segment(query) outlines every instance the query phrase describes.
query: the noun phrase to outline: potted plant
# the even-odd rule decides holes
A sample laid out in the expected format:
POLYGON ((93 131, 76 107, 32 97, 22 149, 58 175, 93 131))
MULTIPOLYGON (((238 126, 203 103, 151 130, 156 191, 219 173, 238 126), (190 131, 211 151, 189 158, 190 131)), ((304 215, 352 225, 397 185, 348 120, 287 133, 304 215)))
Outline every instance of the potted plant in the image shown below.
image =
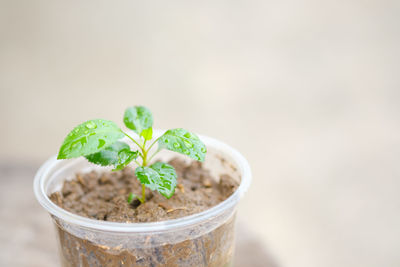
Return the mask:
POLYGON ((87 121, 74 128, 66 137, 57 155, 46 161, 37 172, 34 182, 35 195, 42 206, 51 214, 57 230, 62 266, 67 267, 90 266, 148 266, 157 267, 198 266, 219 267, 232 266, 234 247, 234 226, 237 203, 250 184, 251 174, 247 161, 236 150, 221 142, 205 136, 199 136, 181 128, 164 131, 153 129, 153 118, 151 112, 143 106, 136 106, 126 109, 124 116, 124 125, 132 131, 123 131, 114 122, 100 119, 87 121))

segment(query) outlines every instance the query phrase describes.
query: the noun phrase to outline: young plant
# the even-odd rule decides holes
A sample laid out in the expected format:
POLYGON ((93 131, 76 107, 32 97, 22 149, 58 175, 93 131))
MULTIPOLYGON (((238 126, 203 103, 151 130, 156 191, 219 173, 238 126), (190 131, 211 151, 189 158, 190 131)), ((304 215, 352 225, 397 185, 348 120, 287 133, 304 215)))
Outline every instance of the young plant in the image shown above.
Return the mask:
POLYGON ((129 203, 136 197, 142 203, 146 201, 145 188, 147 187, 154 191, 158 191, 162 195, 168 199, 173 196, 177 182, 177 176, 175 170, 171 165, 162 162, 158 162, 148 165, 153 157, 163 149, 166 149, 186 155, 191 158, 203 162, 205 157, 206 148, 198 136, 182 128, 170 129, 151 143, 153 132, 153 118, 150 110, 142 106, 134 106, 126 109, 123 120, 126 127, 134 131, 137 135, 136 139, 127 133, 121 130, 114 122, 101 119, 90 120, 83 123, 74 128, 66 137, 59 151, 57 159, 69 159, 84 156, 89 162, 103 166, 114 166, 113 171, 121 170, 131 162, 135 162, 137 166, 135 170, 135 174, 142 185, 141 197, 131 193, 128 198, 129 203), (119 140, 126 136, 137 146, 137 150, 132 150, 128 144, 119 140), (156 143, 158 146, 157 150, 150 155, 148 154, 156 143))

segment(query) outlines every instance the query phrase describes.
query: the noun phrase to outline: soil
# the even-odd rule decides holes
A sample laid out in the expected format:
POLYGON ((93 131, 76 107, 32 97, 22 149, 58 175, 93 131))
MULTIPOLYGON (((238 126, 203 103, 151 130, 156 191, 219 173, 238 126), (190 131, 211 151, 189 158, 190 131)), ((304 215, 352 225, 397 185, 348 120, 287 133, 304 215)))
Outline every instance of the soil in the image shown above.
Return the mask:
MULTIPOLYGON (((156 192, 146 191, 146 202, 142 204, 137 200, 129 204, 127 199, 130 192, 137 193, 141 192, 141 186, 135 176, 133 169, 127 168, 118 172, 92 172, 84 174, 77 174, 73 180, 65 181, 61 191, 53 193, 50 197, 52 201, 61 207, 76 214, 90 218, 101 220, 117 222, 147 222, 168 220, 182 217, 197 213, 216 205, 230 196, 237 189, 238 185, 229 175, 221 175, 217 181, 199 162, 186 163, 178 159, 168 162, 175 167, 178 178, 178 185, 174 195, 168 200, 156 192)), ((90 233, 87 234, 87 238, 74 235, 58 219, 54 217, 61 248, 62 267, 95 266, 119 267, 123 266, 136 267, 174 267, 185 266, 208 267, 223 267, 232 266, 232 259, 234 248, 234 215, 223 215, 229 216, 226 222, 216 228, 212 228, 204 234, 199 235, 195 232, 205 232, 199 228, 190 231, 184 241, 170 242, 138 248, 132 247, 117 239, 117 245, 109 245, 101 240, 93 242, 89 240, 90 233)), ((158 239, 157 233, 150 233, 145 237, 149 244, 158 239)))
POLYGON ((201 162, 193 162, 187 165, 183 160, 174 159, 169 162, 176 169, 178 184, 175 193, 171 198, 167 199, 158 193, 146 189, 146 202, 142 204, 136 199, 130 203, 126 202, 131 192, 140 195, 141 186, 131 167, 119 172, 98 172, 94 171, 84 174, 76 174, 75 180, 65 181, 61 191, 53 193, 49 198, 57 205, 73 213, 86 217, 99 220, 128 223, 161 221, 178 218, 198 213, 216 205, 230 196, 236 189, 238 185, 229 175, 221 175, 218 183, 212 176, 207 169, 203 168, 201 162))

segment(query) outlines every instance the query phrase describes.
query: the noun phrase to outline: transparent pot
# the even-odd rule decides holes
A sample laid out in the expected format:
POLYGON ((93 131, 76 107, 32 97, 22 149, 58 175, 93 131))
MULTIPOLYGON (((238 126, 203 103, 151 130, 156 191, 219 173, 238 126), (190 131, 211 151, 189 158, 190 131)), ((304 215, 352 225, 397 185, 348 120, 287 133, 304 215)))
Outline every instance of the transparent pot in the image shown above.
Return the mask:
MULTIPOLYGON (((227 174, 240 183, 239 187, 229 198, 217 205, 207 210, 187 217, 159 222, 143 223, 120 223, 103 221, 86 218, 69 212, 54 204, 48 197, 51 193, 60 190, 65 179, 72 179, 77 172, 88 172, 94 169, 104 170, 104 167, 99 167, 89 163, 83 158, 60 161, 53 157, 46 161, 37 172, 34 182, 34 192, 40 204, 51 214, 57 230, 61 262, 63 267, 89 266, 93 267, 102 266, 114 267, 127 266, 134 267, 138 266, 167 267, 187 266, 206 267, 223 267, 232 266, 234 247, 235 233, 234 229, 237 204, 251 183, 251 171, 245 158, 233 148, 217 140, 203 136, 198 136, 206 144, 208 151, 204 165, 217 180, 223 174, 227 174)), ((175 152, 161 151, 157 159, 168 160, 174 157, 184 157, 175 152)), ((154 133, 155 138, 161 135, 164 131, 159 130, 154 133)))

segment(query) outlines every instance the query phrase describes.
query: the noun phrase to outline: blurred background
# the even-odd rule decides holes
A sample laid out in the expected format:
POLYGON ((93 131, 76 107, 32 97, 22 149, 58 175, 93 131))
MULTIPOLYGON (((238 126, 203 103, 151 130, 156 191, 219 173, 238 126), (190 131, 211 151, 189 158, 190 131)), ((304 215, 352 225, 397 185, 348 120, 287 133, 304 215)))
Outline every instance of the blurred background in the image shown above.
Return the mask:
MULTIPOLYGON (((348 266, 355 267, 400 266, 400 159, 399 155, 400 145, 400 2, 395 0, 349 1, 288 0, 174 1, 93 1, 0 0, 0 166, 37 167, 46 159, 56 153, 67 132, 84 120, 96 118, 111 119, 122 125, 122 114, 127 106, 141 104, 153 110, 156 128, 184 127, 198 133, 215 137, 237 148, 250 162, 254 176, 252 187, 241 203, 239 219, 250 229, 281 266, 313 267, 348 266)), ((24 242, 29 242, 29 230, 10 239, 2 226, 0 238, 17 249, 24 242)), ((24 199, 4 174, 0 179, 0 188, 24 199)), ((2 196, 0 207, 3 222, 7 221, 9 200, 2 196)), ((51 221, 43 210, 32 215, 51 221)), ((31 180, 27 180, 29 187, 26 194, 31 195, 31 180)))

